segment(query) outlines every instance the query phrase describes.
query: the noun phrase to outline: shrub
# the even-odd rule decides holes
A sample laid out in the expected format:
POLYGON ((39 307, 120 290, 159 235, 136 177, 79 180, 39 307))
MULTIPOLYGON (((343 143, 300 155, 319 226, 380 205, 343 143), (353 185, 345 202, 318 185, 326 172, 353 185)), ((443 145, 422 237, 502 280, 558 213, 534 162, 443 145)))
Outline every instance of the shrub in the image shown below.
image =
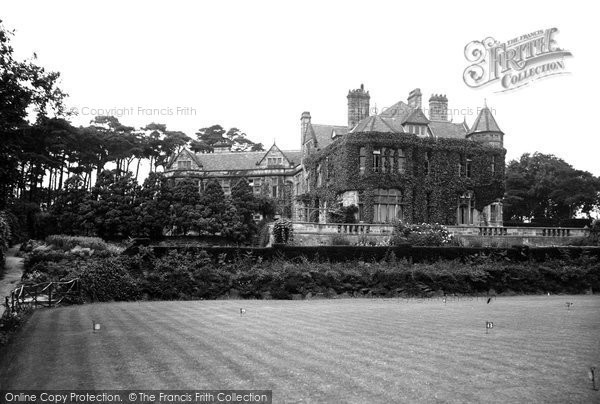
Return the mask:
POLYGON ((446 227, 437 223, 433 224, 421 223, 423 224, 406 224, 402 222, 398 222, 394 224, 392 236, 390 241, 391 245, 399 245, 407 243, 417 246, 439 246, 450 243, 452 241, 452 237, 446 227))
POLYGON ((334 246, 347 245, 351 245, 351 244, 350 240, 346 237, 340 234, 337 234, 333 236, 331 240, 331 245, 334 246))
POLYGON ((4 216, 4 212, 0 212, 0 250, 5 251, 9 247, 11 240, 11 234, 10 227, 8 222, 4 216))
POLYGON ((30 306, 25 306, 27 307, 17 313, 9 313, 9 310, 5 311, 3 316, 0 319, 0 347, 7 345, 12 335, 24 324, 31 314, 33 310, 30 306))
POLYGON ((72 274, 80 278, 81 289, 84 296, 94 301, 106 302, 107 301, 123 301, 136 300, 141 297, 141 291, 138 281, 131 276, 128 270, 118 258, 108 258, 106 259, 92 259, 78 262, 79 269, 72 274))
POLYGON ((72 249, 77 246, 84 248, 89 248, 95 250, 107 250, 110 246, 100 238, 98 237, 71 236, 65 235, 51 235, 45 238, 46 243, 64 251, 68 251, 72 249))

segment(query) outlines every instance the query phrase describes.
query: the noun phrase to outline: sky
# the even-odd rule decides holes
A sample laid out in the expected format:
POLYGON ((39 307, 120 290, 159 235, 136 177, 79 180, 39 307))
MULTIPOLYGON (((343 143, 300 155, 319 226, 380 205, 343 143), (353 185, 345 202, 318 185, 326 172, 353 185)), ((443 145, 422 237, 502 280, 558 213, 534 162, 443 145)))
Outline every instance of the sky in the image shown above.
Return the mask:
POLYGON ((472 124, 485 101, 505 134, 504 142, 508 160, 536 151, 556 155, 578 168, 600 175, 598 130, 594 123, 600 98, 599 61, 594 14, 565 1, 444 2, 354 1, 170 1, 0 1, 0 17, 7 28, 16 30, 13 45, 19 59, 37 54, 39 65, 61 73, 61 88, 70 95, 65 104, 80 111, 72 120, 75 125, 87 125, 96 114, 118 115, 121 122, 138 128, 155 121, 193 136, 198 129, 215 124, 242 129, 250 138, 268 147, 274 142, 285 151, 300 149, 300 113, 310 111, 313 123, 347 125, 347 92, 364 84, 371 96, 371 106, 380 109, 406 99, 412 89, 421 88, 425 106, 432 93, 447 94, 450 109, 464 110, 466 114, 454 116, 454 121, 472 124), (558 46, 573 53, 563 61, 568 74, 552 76, 510 92, 500 92, 497 85, 473 89, 465 84, 462 74, 469 64, 463 51, 469 42, 491 37, 501 42, 532 32, 554 27, 559 30, 555 37, 558 46))

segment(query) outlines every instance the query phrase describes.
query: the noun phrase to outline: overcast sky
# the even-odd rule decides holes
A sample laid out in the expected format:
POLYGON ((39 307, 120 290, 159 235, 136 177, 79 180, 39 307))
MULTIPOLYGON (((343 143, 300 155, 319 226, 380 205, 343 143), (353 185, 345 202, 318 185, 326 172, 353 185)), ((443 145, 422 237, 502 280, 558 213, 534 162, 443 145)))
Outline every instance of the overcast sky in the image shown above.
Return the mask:
POLYGON ((464 117, 471 126, 477 109, 486 99, 505 135, 505 144, 509 160, 536 151, 555 154, 580 169, 600 175, 599 131, 596 124, 600 98, 597 22, 592 11, 566 1, 512 2, 435 2, 365 1, 357 2, 209 1, 10 1, 0 1, 0 16, 6 27, 17 30, 13 44, 19 57, 26 58, 36 51, 39 64, 62 73, 62 88, 70 94, 66 104, 81 111, 72 121, 79 126, 88 124, 96 110, 122 112, 121 122, 138 127, 157 121, 191 136, 200 128, 214 124, 242 129, 252 139, 269 146, 275 141, 282 149, 300 149, 300 114, 310 110, 313 123, 346 125, 348 90, 364 84, 371 94, 371 105, 381 108, 406 99, 410 89, 421 88, 425 105, 431 93, 447 93, 450 108, 475 110, 464 117), (473 89, 464 84, 463 72, 468 65, 463 51, 466 43, 490 36, 502 42, 536 30, 557 27, 556 44, 574 54, 564 62, 569 73, 540 80, 516 91, 496 94, 497 86, 473 89), (160 115, 147 109, 163 109, 160 115))

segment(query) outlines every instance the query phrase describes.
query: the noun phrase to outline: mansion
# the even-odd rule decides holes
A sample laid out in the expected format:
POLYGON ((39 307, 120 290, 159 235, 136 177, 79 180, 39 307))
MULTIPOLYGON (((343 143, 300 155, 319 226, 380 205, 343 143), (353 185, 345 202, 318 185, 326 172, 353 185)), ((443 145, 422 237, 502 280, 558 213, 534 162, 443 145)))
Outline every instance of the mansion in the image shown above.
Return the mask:
POLYGON ((428 115, 423 109, 421 89, 411 90, 406 101, 400 101, 379 113, 371 115, 369 92, 362 87, 348 92, 348 125, 325 125, 313 123, 310 112, 303 112, 300 119, 301 150, 281 150, 274 144, 265 152, 232 152, 229 144, 222 142, 214 145, 214 153, 194 153, 186 149, 171 158, 164 174, 171 178, 193 178, 198 180, 200 189, 211 179, 217 179, 227 195, 236 181, 245 177, 256 194, 267 195, 278 201, 279 214, 300 222, 332 222, 332 212, 349 211, 359 223, 387 223, 397 220, 408 222, 433 222, 451 225, 501 226, 504 185, 505 150, 503 146, 503 134, 487 106, 481 108, 471 128, 465 122, 457 123, 449 120, 447 96, 434 94, 429 99, 428 115))

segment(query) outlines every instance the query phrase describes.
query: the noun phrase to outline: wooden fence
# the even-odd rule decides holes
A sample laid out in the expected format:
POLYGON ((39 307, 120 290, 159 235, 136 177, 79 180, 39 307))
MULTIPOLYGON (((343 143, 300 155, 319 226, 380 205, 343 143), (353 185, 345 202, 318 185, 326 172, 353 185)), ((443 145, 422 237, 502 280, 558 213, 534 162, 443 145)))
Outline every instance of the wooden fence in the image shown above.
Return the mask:
POLYGON ((10 313, 17 312, 26 307, 39 307, 37 306, 51 307, 56 306, 64 302, 71 302, 73 298, 80 297, 80 288, 79 279, 76 278, 69 281, 61 282, 47 282, 36 284, 24 284, 11 291, 10 295, 5 297, 6 311, 10 313))

